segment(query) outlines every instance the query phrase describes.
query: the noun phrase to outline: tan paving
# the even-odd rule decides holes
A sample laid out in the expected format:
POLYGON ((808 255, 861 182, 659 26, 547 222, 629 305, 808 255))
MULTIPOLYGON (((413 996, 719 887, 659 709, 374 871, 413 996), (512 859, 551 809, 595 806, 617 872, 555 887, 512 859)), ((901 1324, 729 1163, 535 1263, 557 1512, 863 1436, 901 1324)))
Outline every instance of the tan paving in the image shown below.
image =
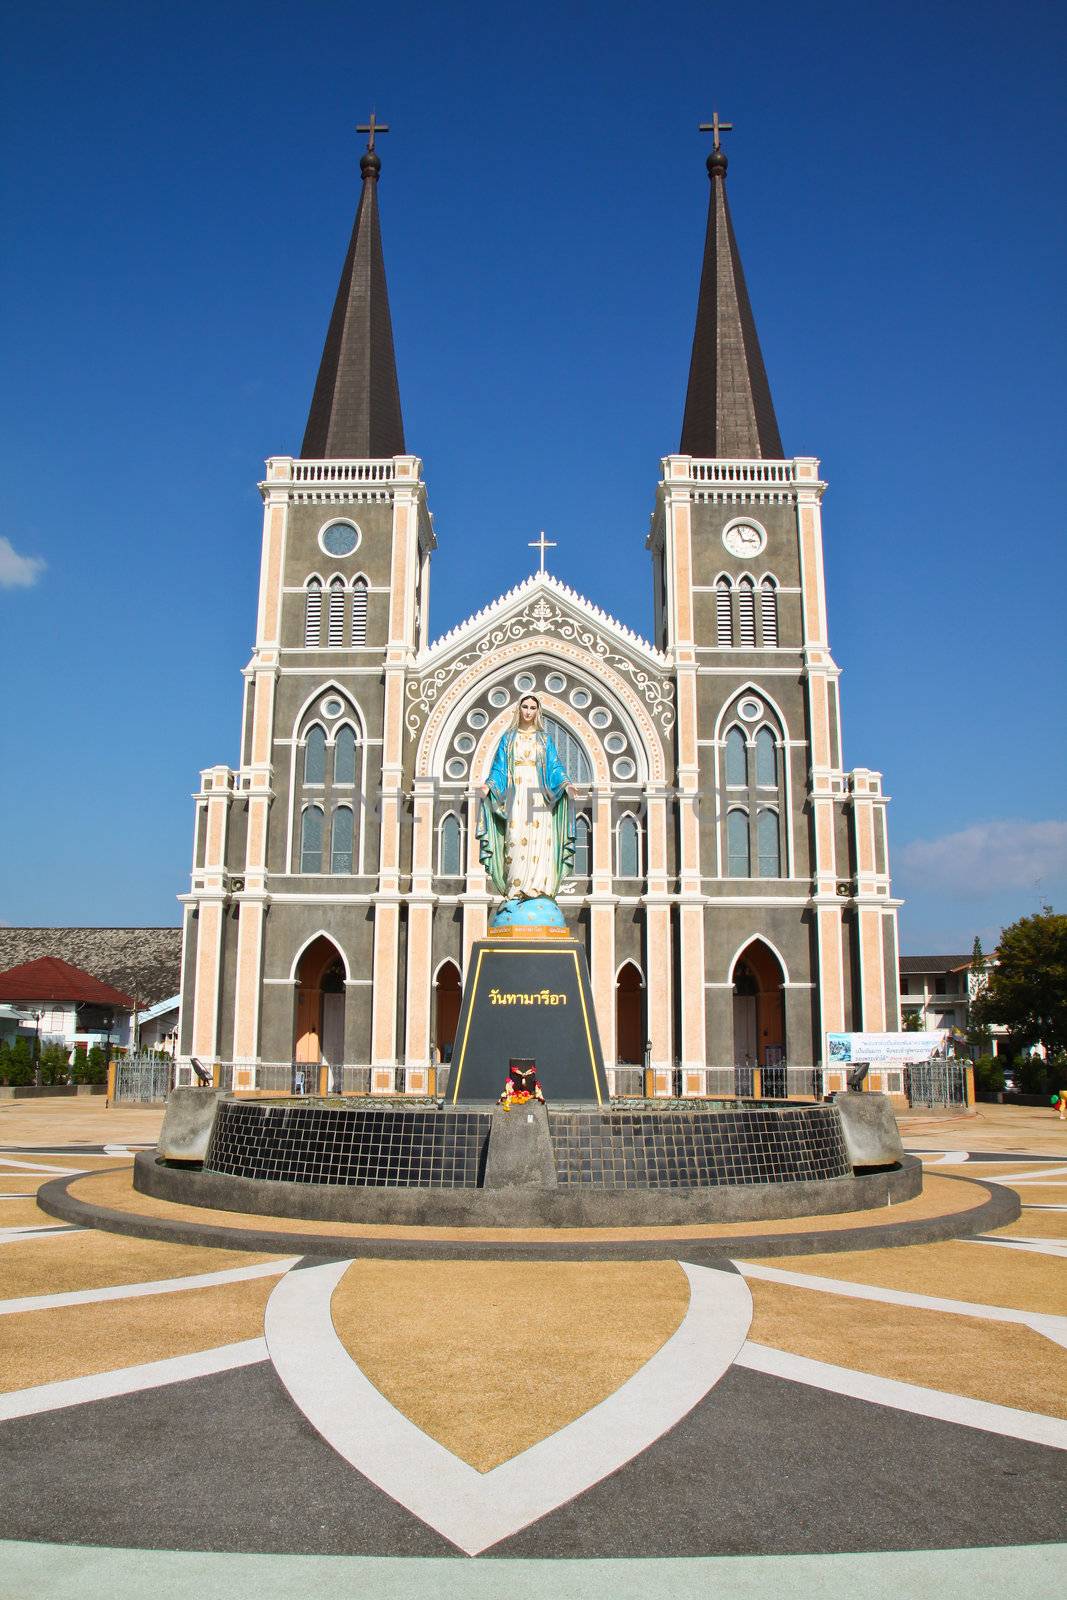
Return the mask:
POLYGON ((1020 1235, 1067 1243, 1067 1211, 1058 1213, 1025 1208, 1019 1220, 995 1232, 992 1237, 1020 1235))
POLYGON ((146 1282, 244 1267, 278 1257, 250 1252, 160 1243, 89 1230, 51 1236, 46 1240, 27 1239, 0 1248, 0 1300, 146 1282))
POLYGON ((1001 1405, 1067 1418, 1067 1351, 1026 1327, 951 1314, 846 1299, 774 1283, 751 1281, 754 1315, 749 1337, 754 1341, 824 1362, 1001 1405))
POLYGON ((103 1096, 75 1096, 56 1099, 0 1101, 0 1145, 25 1144, 40 1146, 78 1144, 123 1144, 130 1142, 138 1145, 155 1143, 162 1123, 163 1108, 122 1104, 106 1107, 103 1096))
POLYGON ((48 1216, 38 1208, 33 1192, 24 1198, 0 1201, 0 1228, 45 1225, 53 1227, 60 1225, 55 1218, 48 1216))
POLYGON ((967 1211, 985 1203, 989 1196, 977 1187, 932 1174, 925 1179, 922 1195, 894 1206, 830 1216, 783 1219, 763 1224, 758 1222, 693 1224, 674 1226, 618 1228, 468 1228, 304 1221, 171 1203, 141 1193, 132 1186, 132 1166, 108 1175, 90 1175, 73 1181, 69 1192, 82 1201, 138 1216, 167 1218, 213 1226, 376 1239, 394 1238, 399 1234, 413 1242, 453 1241, 527 1243, 561 1242, 576 1243, 745 1237, 764 1231, 783 1233, 830 1232, 859 1227, 879 1227, 967 1211))
POLYGON ((0 1393, 155 1361, 262 1336, 264 1307, 276 1280, 267 1278, 223 1286, 134 1299, 22 1313, 0 1318, 0 1393))
POLYGON ((1034 1154, 1062 1155, 1067 1160, 1067 1122, 1061 1122, 1050 1106, 1034 1107, 980 1103, 973 1115, 932 1117, 902 1115, 898 1119, 905 1145, 910 1149, 940 1149, 1028 1151, 1034 1154))
POLYGON ((1029 1311, 1067 1315, 1067 1262, 1062 1258, 1001 1249, 976 1243, 950 1242, 893 1249, 794 1256, 781 1262, 790 1271, 902 1290, 907 1292, 1029 1311))
POLYGON ((372 1383, 423 1430, 483 1473, 551 1434, 607 1397, 639 1369, 677 1329, 689 1305, 688 1281, 677 1263, 506 1263, 361 1261, 353 1264, 334 1293, 331 1312, 339 1337, 372 1383))

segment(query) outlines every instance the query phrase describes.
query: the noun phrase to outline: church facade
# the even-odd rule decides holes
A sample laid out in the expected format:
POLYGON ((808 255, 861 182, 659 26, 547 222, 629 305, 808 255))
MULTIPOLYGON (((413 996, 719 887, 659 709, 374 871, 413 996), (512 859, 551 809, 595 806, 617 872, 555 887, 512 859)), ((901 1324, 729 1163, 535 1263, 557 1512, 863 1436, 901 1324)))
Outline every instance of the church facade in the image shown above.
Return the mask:
POLYGON ((828 643, 818 460, 784 456, 726 197, 726 160, 715 137, 707 234, 681 443, 663 462, 647 544, 654 601, 654 638, 646 641, 542 569, 441 637, 429 634, 430 575, 435 539, 420 462, 405 446, 378 212, 379 159, 372 142, 362 160, 362 192, 299 456, 267 461, 256 648, 245 670, 239 765, 206 768, 197 794, 192 884, 183 901, 181 1058, 211 1064, 233 1088, 288 1088, 297 1069, 312 1088, 427 1091, 431 1066, 450 1056, 468 950, 485 933, 494 898, 477 853, 477 795, 496 743, 523 693, 536 692, 578 795, 576 862, 559 901, 587 953, 609 1082, 624 1065, 682 1071, 688 1093, 713 1084, 707 1070, 821 1064, 826 1032, 899 1026, 897 934, 881 774, 843 768, 837 671, 828 643))

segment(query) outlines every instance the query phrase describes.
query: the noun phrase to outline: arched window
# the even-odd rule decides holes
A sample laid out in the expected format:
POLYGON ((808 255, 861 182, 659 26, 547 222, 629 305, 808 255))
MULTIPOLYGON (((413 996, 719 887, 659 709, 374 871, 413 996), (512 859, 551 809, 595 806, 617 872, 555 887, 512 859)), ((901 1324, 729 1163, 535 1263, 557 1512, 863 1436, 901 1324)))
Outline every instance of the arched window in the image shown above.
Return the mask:
POLYGON ((313 578, 308 581, 306 597, 305 628, 305 647, 318 647, 321 642, 322 603, 322 586, 319 579, 313 578))
POLYGON ((546 715, 544 719, 546 729, 555 744, 562 764, 570 781, 583 787, 592 784, 592 767, 584 748, 576 737, 561 723, 556 719, 546 715))
POLYGON ((739 641, 742 648, 755 648, 756 640, 755 615, 755 590, 752 578, 745 576, 740 581, 738 587, 739 631, 739 641))
POLYGON ((439 869, 442 876, 459 877, 462 872, 462 831, 460 821, 454 813, 448 812, 442 820, 440 834, 440 862, 439 869))
POLYGON ((352 873, 353 857, 354 818, 351 806, 338 806, 333 813, 331 835, 331 872, 337 874, 348 874, 352 873))
POLYGON ((761 787, 777 787, 778 778, 777 769, 777 754, 774 736, 769 728, 764 727, 760 729, 756 737, 756 784, 761 787))
POLYGON ((573 877, 587 877, 591 876, 592 856, 592 828, 589 818, 582 813, 576 816, 575 849, 572 870, 573 877))
POLYGON ((336 736, 334 758, 334 783, 339 784, 354 784, 356 780, 356 735, 352 727, 346 724, 339 729, 336 736))
POLYGON ((728 786, 745 786, 747 782, 747 754, 745 737, 740 728, 732 727, 728 732, 726 738, 726 782, 728 786))
POLYGON ((747 878, 751 876, 748 813, 740 809, 733 809, 727 815, 728 873, 729 877, 747 878))
POLYGON ((322 857, 324 812, 319 806, 310 806, 303 812, 301 827, 301 841, 300 872, 305 873, 319 873, 322 869, 322 857))
POLYGON ((368 597, 368 586, 365 578, 359 577, 353 582, 352 599, 352 646, 362 645, 366 644, 368 597))
POLYGON ((730 580, 724 576, 718 579, 715 592, 716 614, 716 642, 718 646, 732 646, 732 592, 730 580))
POLYGON ((316 724, 311 727, 306 735, 304 765, 304 785, 320 785, 325 782, 326 750, 326 737, 324 729, 316 724))
POLYGON ((777 592, 773 579, 766 577, 762 581, 760 589, 760 601, 762 636, 763 648, 778 647, 778 623, 777 592))
POLYGON ((329 592, 328 621, 327 643, 330 648, 339 648, 343 646, 345 603, 345 591, 342 579, 336 578, 331 581, 329 592))
POLYGON ((757 844, 759 875, 762 878, 776 878, 780 876, 779 820, 777 811, 762 808, 757 814, 757 844))
POLYGON ((623 878, 638 878, 640 874, 640 831, 637 819, 627 813, 620 821, 618 828, 618 852, 617 875, 623 878))

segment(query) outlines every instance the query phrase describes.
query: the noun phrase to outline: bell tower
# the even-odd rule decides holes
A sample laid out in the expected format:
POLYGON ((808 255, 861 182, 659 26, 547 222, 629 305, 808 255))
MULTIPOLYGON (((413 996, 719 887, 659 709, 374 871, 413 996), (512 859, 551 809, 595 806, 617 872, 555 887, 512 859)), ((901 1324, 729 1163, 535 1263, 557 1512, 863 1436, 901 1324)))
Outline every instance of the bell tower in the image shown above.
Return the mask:
POLYGON ((807 1065, 821 1060, 827 1030, 894 1028, 897 1024, 896 906, 890 895, 885 805, 879 773, 843 770, 838 678, 828 639, 821 514, 824 485, 815 457, 785 455, 730 210, 721 134, 731 128, 716 117, 701 130, 711 133, 709 211, 679 452, 664 459, 651 533, 657 644, 672 655, 677 681, 677 937, 681 994, 704 993, 704 1004, 683 1004, 677 1020, 682 1066, 738 1061, 738 1050, 756 1067, 784 1061, 807 1065), (755 938, 769 959, 755 963, 780 992, 761 1006, 761 1035, 742 1049, 734 1026, 738 971, 756 969, 739 958, 755 938))

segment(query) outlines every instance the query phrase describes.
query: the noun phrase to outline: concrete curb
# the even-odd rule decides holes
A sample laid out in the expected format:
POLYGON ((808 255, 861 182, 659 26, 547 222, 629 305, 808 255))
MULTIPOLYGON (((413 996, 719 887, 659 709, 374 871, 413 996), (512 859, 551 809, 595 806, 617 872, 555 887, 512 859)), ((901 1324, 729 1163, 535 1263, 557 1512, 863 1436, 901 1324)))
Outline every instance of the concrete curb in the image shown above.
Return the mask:
POLYGON ((969 1185, 979 1192, 976 1204, 964 1212, 879 1226, 780 1234, 768 1232, 709 1239, 704 1237, 624 1240, 616 1242, 504 1242, 465 1240, 408 1240, 400 1233, 387 1239, 249 1229, 126 1213, 86 1203, 68 1192, 85 1174, 79 1174, 47 1183, 38 1190, 37 1203, 47 1214, 78 1225, 163 1242, 289 1255, 438 1260, 683 1260, 701 1264, 727 1259, 890 1248, 970 1237, 1007 1225, 1021 1215, 1020 1199, 1013 1191, 989 1181, 945 1175, 945 1181, 969 1185))

